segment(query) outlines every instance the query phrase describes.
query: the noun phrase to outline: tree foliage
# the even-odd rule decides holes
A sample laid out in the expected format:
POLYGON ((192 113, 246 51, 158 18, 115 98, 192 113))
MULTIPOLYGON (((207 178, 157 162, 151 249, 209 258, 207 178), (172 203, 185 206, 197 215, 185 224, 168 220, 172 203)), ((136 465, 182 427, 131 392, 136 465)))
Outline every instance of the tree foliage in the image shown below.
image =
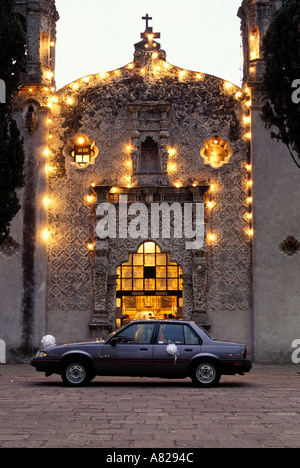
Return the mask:
POLYGON ((292 86, 296 79, 300 79, 300 0, 287 0, 275 16, 263 40, 264 59, 266 64, 263 82, 264 91, 267 99, 267 104, 264 105, 262 117, 267 128, 271 129, 271 136, 282 142, 287 146, 296 165, 300 168, 300 106, 292 98, 294 90, 292 86))
POLYGON ((6 87, 6 103, 0 104, 0 244, 4 242, 9 235, 10 223, 20 209, 20 203, 18 197, 17 191, 24 186, 25 181, 24 172, 24 154, 23 141, 20 137, 20 133, 15 120, 13 119, 11 106, 13 98, 18 89, 21 79, 21 74, 24 63, 26 48, 26 36, 18 16, 14 11, 14 0, 1 0, 0 5, 0 79, 4 80, 6 87))

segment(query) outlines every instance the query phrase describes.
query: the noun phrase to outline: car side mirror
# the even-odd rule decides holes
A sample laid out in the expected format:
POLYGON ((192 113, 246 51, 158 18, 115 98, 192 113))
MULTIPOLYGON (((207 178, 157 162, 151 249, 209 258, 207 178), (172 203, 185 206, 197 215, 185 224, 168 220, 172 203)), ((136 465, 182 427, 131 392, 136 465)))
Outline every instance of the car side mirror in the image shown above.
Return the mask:
POLYGON ((117 342, 117 339, 116 338, 112 338, 110 341, 110 343, 112 346, 116 346, 117 342))

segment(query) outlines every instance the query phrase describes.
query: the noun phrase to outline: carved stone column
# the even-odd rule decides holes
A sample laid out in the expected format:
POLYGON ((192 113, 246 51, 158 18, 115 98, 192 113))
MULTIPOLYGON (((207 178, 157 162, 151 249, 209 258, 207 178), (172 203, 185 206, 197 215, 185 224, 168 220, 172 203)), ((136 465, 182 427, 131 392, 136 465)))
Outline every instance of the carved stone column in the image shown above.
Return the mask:
POLYGON ((108 266, 104 263, 107 263, 107 259, 102 258, 98 258, 95 262, 94 276, 95 290, 95 313, 106 313, 106 296, 107 288, 108 266))
POLYGON ((193 309, 193 292, 192 275, 188 274, 184 274, 182 275, 183 283, 183 287, 184 309, 184 319, 187 320, 191 320, 193 309))
POLYGON ((208 322, 208 318, 205 307, 206 284, 207 280, 207 266, 205 258, 194 258, 193 265, 192 284, 193 282, 193 301, 194 307, 191 319, 196 322, 200 325, 206 328, 211 328, 208 322))
POLYGON ((110 317, 107 308, 107 298, 109 269, 108 250, 107 242, 98 240, 95 249, 96 256, 94 268, 94 313, 92 319, 92 321, 89 326, 92 332, 92 337, 98 337, 101 335, 105 335, 112 330, 113 323, 111 323, 110 317))
POLYGON ((117 280, 119 275, 108 275, 107 284, 106 302, 109 321, 113 325, 114 325, 116 317, 116 288, 117 280))

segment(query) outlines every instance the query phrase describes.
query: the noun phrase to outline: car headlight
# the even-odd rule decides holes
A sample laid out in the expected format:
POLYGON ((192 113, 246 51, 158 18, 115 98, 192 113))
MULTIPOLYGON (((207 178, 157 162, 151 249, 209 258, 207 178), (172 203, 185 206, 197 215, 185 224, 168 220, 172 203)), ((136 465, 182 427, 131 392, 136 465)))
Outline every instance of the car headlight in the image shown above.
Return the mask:
POLYGON ((47 357, 47 353, 43 351, 38 351, 36 355, 36 357, 40 358, 44 358, 47 357))

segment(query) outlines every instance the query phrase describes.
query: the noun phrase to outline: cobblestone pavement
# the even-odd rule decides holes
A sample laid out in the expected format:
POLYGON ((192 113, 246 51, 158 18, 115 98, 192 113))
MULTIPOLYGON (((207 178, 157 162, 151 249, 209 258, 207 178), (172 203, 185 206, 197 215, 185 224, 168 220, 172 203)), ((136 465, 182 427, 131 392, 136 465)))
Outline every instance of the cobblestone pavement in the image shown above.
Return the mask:
POLYGON ((64 387, 59 376, 46 377, 28 365, 0 365, 0 447, 44 448, 149 448, 245 448, 300 448, 300 366, 254 366, 250 374, 243 376, 223 376, 218 387, 211 389, 196 389, 189 379, 172 381, 158 379, 98 377, 88 387, 77 389, 64 387))

